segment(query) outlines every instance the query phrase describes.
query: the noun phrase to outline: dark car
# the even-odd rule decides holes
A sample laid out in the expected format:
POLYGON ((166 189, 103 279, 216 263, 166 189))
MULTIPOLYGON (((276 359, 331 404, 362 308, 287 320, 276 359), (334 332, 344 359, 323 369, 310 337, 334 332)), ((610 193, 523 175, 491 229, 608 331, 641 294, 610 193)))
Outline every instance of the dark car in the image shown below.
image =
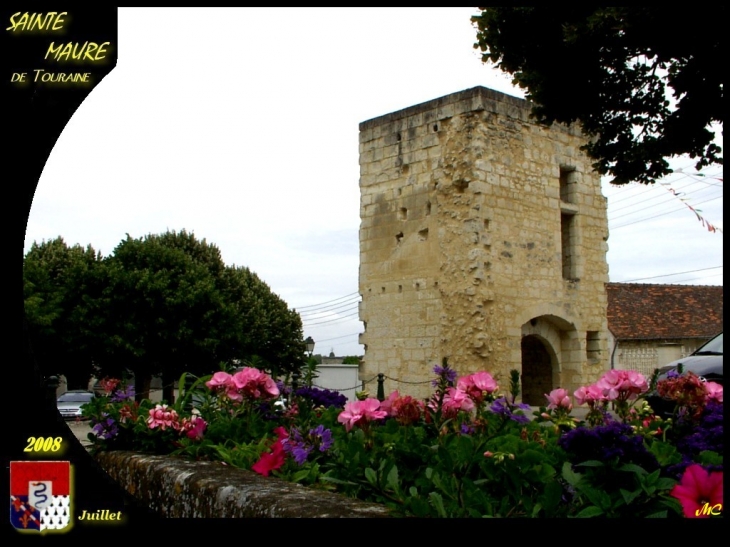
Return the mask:
POLYGON ((62 417, 67 420, 76 419, 85 419, 82 415, 81 406, 86 403, 90 402, 96 396, 93 392, 84 390, 71 390, 66 392, 57 398, 57 407, 62 417))
MULTIPOLYGON (((702 381, 714 382, 723 385, 723 333, 721 332, 688 356, 672 362, 660 368, 657 381, 665 380, 671 371, 676 371, 681 367, 682 372, 691 372, 698 376, 702 381)), ((669 415, 674 409, 674 403, 663 398, 655 391, 646 397, 649 404, 656 413, 662 415, 669 415)))

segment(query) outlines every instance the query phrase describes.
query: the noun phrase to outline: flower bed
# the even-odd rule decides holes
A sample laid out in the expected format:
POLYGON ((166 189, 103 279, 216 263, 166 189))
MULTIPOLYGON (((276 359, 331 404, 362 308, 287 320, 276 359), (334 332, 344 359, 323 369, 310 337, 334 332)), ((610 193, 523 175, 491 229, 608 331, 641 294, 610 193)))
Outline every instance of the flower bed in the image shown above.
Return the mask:
POLYGON ((546 405, 534 413, 519 401, 519 374, 513 370, 505 389, 486 371, 460 377, 446 362, 434 368, 433 395, 424 401, 394 392, 382 402, 362 393, 359 401, 349 402, 337 393, 310 387, 294 390, 253 367, 199 378, 186 390, 184 376, 180 381, 180 396, 174 405, 134 402, 127 386, 117 381, 106 382, 108 393, 82 409, 93 422, 93 451, 127 450, 144 453, 176 455, 190 460, 220 462, 225 465, 386 506, 391 514, 405 516, 462 517, 706 517, 722 515, 723 409, 721 385, 702 382, 690 373, 654 385, 637 372, 610 370, 596 384, 578 389, 572 396, 562 388, 546 394, 546 405), (657 418, 643 398, 653 387, 678 404, 672 418, 657 418), (584 421, 572 416, 573 403, 589 406, 584 421))

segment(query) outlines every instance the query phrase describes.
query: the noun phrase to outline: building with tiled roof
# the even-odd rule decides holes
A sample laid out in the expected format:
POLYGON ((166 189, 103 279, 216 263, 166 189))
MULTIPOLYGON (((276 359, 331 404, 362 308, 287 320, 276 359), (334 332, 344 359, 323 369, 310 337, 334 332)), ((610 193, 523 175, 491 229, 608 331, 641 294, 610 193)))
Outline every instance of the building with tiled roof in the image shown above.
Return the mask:
POLYGON ((609 338, 610 363, 612 368, 637 370, 649 376, 656 368, 692 353, 698 347, 723 330, 723 286, 646 284, 628 283, 608 283, 606 287, 608 303, 607 311, 609 338))

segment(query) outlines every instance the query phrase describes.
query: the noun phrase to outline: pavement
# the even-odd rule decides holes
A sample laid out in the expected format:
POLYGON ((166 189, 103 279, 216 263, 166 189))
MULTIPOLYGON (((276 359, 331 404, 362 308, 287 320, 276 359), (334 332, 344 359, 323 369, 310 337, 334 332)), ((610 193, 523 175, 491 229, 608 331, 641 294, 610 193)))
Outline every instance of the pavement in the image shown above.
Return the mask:
POLYGON ((76 421, 70 420, 66 422, 66 423, 71 431, 79 440, 83 446, 89 448, 91 444, 87 437, 91 430, 90 421, 86 420, 82 421, 76 421))

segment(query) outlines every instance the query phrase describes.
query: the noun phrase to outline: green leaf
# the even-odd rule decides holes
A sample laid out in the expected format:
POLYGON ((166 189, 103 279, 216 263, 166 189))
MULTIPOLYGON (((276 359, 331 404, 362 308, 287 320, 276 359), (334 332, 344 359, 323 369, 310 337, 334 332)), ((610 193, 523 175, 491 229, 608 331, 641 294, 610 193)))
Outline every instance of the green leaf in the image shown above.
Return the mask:
POLYGON ((603 462, 595 460, 587 460, 589 461, 582 462, 578 464, 575 465, 578 467, 604 467, 605 465, 603 462))
POLYGON ((571 462, 564 462, 562 469, 562 475, 563 479, 567 481, 570 485, 575 487, 580 481, 582 477, 582 474, 573 471, 571 462))
POLYGON ((447 516, 443 502, 442 496, 436 492, 432 492, 428 495, 432 506, 436 509, 438 516, 442 518, 446 518, 447 516))
POLYGON ((398 470, 396 465, 393 466, 388 473, 386 479, 386 485, 396 493, 400 492, 400 488, 398 470))
POLYGON ((311 471, 311 469, 306 469, 296 472, 292 477, 292 481, 296 483, 300 482, 308 477, 311 471))
POLYGON ((714 465, 721 466, 723 463, 723 456, 714 451, 701 451, 698 457, 698 463, 705 465, 714 465))
POLYGON ((629 464, 620 465, 619 470, 621 471, 632 472, 638 475, 647 475, 648 472, 643 468, 635 464, 629 464))
POLYGON ((378 484, 376 472, 371 468, 366 468, 364 473, 365 477, 372 486, 377 487, 378 487, 378 484))
POLYGON ((588 506, 581 511, 575 516, 578 518, 587 518, 596 517, 605 513, 601 508, 594 506, 588 506))
POLYGON ((598 507, 607 508, 611 507, 611 500, 608 493, 606 491, 584 486, 579 489, 588 499, 591 502, 598 507))
POLYGON ((660 478, 655 485, 658 490, 669 490, 673 488, 678 482, 677 480, 669 478, 660 478))
POLYGON ((351 486, 357 486, 357 483, 351 481, 339 479, 331 476, 324 475, 320 477, 320 481, 336 484, 346 485, 351 486))
POLYGON ((666 511, 662 511, 648 515, 647 514, 646 518, 667 518, 669 513, 665 510, 666 511))
POLYGON ((637 491, 630 492, 622 488, 621 487, 620 492, 626 505, 628 505, 642 492, 639 490, 635 490, 637 491))
POLYGON ((658 462, 661 467, 665 467, 671 465, 679 463, 681 460, 681 455, 673 444, 656 440, 649 446, 649 451, 656 457, 658 462))

